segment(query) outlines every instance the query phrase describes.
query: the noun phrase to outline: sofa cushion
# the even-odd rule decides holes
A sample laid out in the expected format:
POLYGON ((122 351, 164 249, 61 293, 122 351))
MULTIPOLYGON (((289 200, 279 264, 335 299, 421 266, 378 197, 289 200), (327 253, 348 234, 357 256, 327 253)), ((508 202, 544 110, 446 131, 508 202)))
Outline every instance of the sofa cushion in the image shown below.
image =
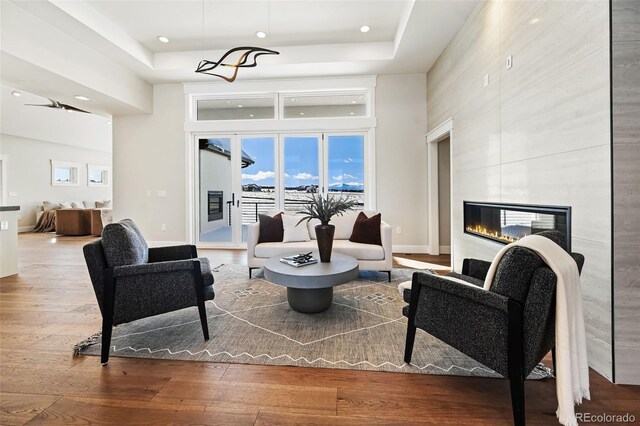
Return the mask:
POLYGON ((377 245, 358 243, 347 240, 334 240, 333 247, 333 251, 336 252, 351 256, 359 260, 367 260, 371 261, 380 260, 384 260, 385 256, 384 250, 381 245, 377 245))
POLYGON ((46 201, 43 202, 43 207, 44 211, 47 211, 56 210, 60 208, 60 203, 56 202, 46 201))
MULTIPOLYGON (((314 240, 305 242, 279 243, 264 243, 256 245, 255 250, 255 256, 259 258, 267 258, 275 256, 281 256, 308 252, 311 251, 317 251, 317 242, 314 240)), ((351 256, 359 260, 367 260, 371 261, 384 260, 385 255, 382 246, 372 245, 368 244, 354 243, 347 240, 334 240, 333 247, 333 251, 351 256)))
POLYGON ((322 223, 317 219, 312 219, 307 222, 307 226, 310 238, 313 240, 317 240, 316 232, 314 227, 322 223))
POLYGON ((353 230, 351 235, 349 241, 357 243, 382 245, 381 238, 381 214, 379 213, 369 218, 364 212, 360 212, 354 224, 353 230))
POLYGON ((106 200, 102 201, 96 201, 95 203, 95 207, 98 208, 112 208, 112 201, 110 200, 106 200))
POLYGON ((148 247, 146 242, 136 225, 130 219, 126 219, 119 222, 106 225, 103 230, 102 237, 102 243, 106 262, 108 267, 148 263, 148 247))
POLYGON ((359 213, 357 212, 349 211, 341 215, 337 215, 331 218, 330 224, 335 225, 335 231, 334 238, 342 240, 348 240, 352 233, 354 225, 359 213))
POLYGON ((289 215, 282 215, 282 219, 284 231, 284 233, 282 241, 286 243, 289 242, 305 242, 310 240, 308 229, 305 222, 300 222, 302 217, 298 217, 289 215))
POLYGON ((84 209, 85 207, 83 202, 81 201, 72 201, 71 203, 71 207, 74 208, 79 208, 84 209))
POLYGON ((255 246, 255 256, 259 258, 269 258, 275 256, 280 256, 304 253, 318 249, 316 241, 307 241, 305 242, 296 242, 284 243, 280 242, 266 243, 261 243, 255 246))
POLYGON ((63 209, 69 209, 73 207, 72 204, 72 202, 68 201, 63 201, 61 202, 60 203, 60 208, 63 209))
POLYGON ((259 214, 259 238, 258 243, 269 242, 283 242, 283 229, 282 214, 281 212, 273 216, 259 214))

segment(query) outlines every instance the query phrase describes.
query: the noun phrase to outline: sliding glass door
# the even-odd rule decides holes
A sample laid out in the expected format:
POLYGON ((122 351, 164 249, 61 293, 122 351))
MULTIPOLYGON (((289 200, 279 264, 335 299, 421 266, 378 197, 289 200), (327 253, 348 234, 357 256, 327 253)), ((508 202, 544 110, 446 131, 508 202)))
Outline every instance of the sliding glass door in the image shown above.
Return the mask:
POLYGON ((348 196, 356 198, 360 208, 364 208, 365 202, 366 137, 364 133, 325 134, 301 133, 297 134, 253 134, 200 136, 196 140, 198 169, 197 174, 197 242, 211 246, 230 247, 240 247, 246 240, 246 226, 259 221, 259 215, 275 211, 285 211, 293 213, 300 211, 308 196, 317 192, 334 196, 348 196))
POLYGON ((239 136, 241 146, 242 164, 241 177, 242 189, 242 196, 240 201, 242 221, 242 241, 246 242, 246 228, 248 224, 257 222, 260 214, 266 214, 276 209, 278 192, 276 162, 276 151, 277 145, 275 136, 247 136, 239 136))
POLYGON ((235 160, 237 155, 233 136, 199 137, 196 142, 199 169, 198 174, 199 189, 198 194, 198 241, 223 245, 231 245, 235 239, 233 228, 236 218, 236 208, 237 204, 235 186, 235 160))
POLYGON ((284 189, 284 198, 282 206, 285 211, 300 211, 303 204, 310 194, 322 191, 321 185, 322 179, 320 175, 321 141, 321 135, 282 135, 281 139, 282 163, 282 185, 284 189))

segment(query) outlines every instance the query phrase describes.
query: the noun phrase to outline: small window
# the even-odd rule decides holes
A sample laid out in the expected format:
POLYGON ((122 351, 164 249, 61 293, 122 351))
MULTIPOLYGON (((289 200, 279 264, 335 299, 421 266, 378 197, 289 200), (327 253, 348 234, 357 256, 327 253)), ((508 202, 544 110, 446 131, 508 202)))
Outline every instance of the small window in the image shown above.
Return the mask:
POLYGON ((361 92, 346 94, 322 94, 310 96, 286 95, 282 96, 283 112, 283 118, 287 119, 302 118, 316 118, 363 117, 367 116, 367 111, 368 97, 366 93, 361 92))
POLYGON ((55 160, 51 160, 51 168, 52 186, 75 186, 79 185, 78 177, 79 171, 79 164, 59 161, 55 160))
POLYGON ((93 165, 87 164, 87 182, 88 186, 110 186, 110 168, 105 166, 93 165))
POLYGON ((244 120, 275 119, 275 97, 271 96, 269 97, 256 97, 220 99, 201 99, 197 101, 197 121, 244 120))

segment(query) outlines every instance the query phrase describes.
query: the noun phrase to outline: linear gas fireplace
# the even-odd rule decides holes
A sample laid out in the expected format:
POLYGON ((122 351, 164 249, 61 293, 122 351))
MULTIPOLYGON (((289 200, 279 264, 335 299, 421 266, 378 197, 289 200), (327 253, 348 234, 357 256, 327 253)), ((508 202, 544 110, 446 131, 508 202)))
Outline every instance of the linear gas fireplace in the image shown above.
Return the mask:
POLYGON ((571 208, 566 206, 552 206, 488 203, 464 201, 464 233, 491 240, 499 243, 506 244, 513 242, 527 235, 547 230, 556 230, 567 236, 567 249, 571 249, 571 233, 570 228, 571 208))

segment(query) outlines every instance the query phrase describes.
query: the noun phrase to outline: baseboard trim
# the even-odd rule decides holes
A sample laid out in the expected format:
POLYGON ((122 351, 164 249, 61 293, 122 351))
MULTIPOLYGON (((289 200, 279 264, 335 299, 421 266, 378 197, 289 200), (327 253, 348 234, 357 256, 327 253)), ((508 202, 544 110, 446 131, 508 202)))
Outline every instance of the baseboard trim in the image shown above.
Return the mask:
POLYGON ((439 248, 440 254, 450 254, 451 249, 450 246, 440 246, 439 248))
POLYGON ((148 245, 151 246, 156 247, 173 246, 180 245, 184 245, 189 244, 185 241, 147 241, 148 245))
POLYGON ((428 245, 393 245, 391 250, 395 253, 408 253, 425 254, 429 254, 430 251, 428 245))
POLYGON ((26 226, 18 227, 18 233, 32 232, 34 230, 35 226, 36 225, 32 225, 30 226, 26 226))

